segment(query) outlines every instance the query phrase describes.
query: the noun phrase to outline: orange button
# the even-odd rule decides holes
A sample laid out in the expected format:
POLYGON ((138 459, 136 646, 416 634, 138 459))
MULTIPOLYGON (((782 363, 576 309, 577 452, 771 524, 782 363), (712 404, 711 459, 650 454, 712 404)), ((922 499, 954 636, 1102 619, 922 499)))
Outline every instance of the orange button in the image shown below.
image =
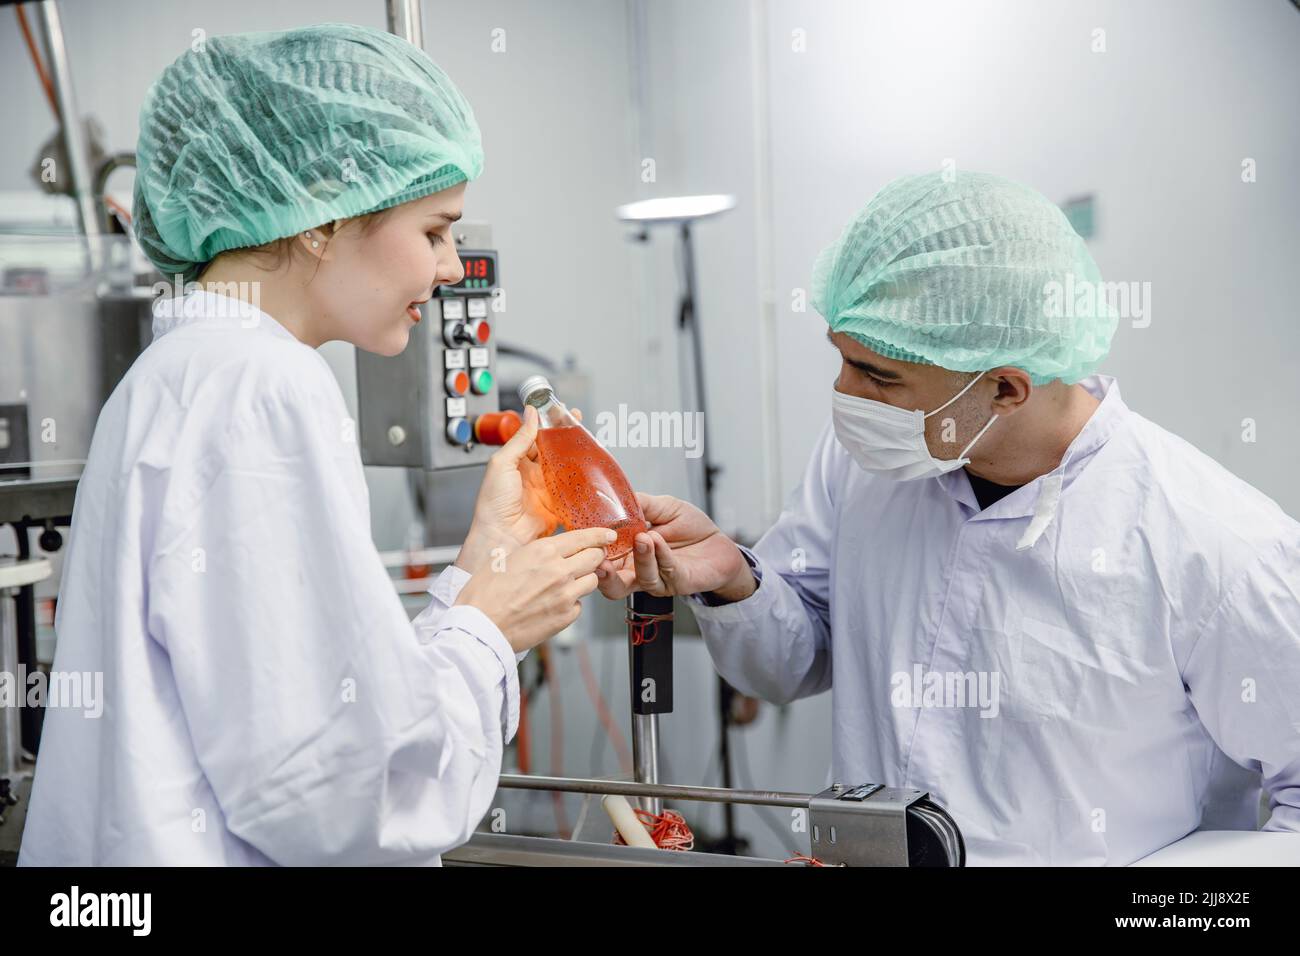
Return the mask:
POLYGON ((448 394, 452 396, 464 396, 469 389, 470 385, 470 379, 468 373, 463 370, 454 370, 447 373, 445 380, 445 384, 448 394))
POLYGON ((503 445, 522 427, 522 421, 518 413, 511 410, 484 414, 476 418, 474 426, 475 436, 480 443, 491 445, 503 445))

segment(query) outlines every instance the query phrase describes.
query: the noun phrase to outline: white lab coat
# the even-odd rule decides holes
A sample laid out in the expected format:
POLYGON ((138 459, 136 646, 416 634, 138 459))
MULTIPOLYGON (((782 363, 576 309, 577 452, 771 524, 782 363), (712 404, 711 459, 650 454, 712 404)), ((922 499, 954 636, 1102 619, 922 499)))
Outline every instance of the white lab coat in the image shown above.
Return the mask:
POLYGON ((718 671, 744 693, 780 703, 832 689, 832 777, 846 785, 870 782, 926 790, 951 812, 964 834, 970 864, 1128 864, 1198 829, 1256 829, 1261 777, 1272 798, 1267 830, 1300 832, 1300 525, 1267 498, 1185 442, 1125 407, 1113 377, 1098 375, 1081 383, 1103 401, 1070 447, 1056 515, 1033 548, 1016 550, 1038 500, 1042 477, 980 511, 965 471, 898 483, 860 470, 826 425, 804 476, 776 524, 748 554, 762 582, 745 601, 713 608, 691 599, 718 671), (980 673, 990 694, 997 673, 999 708, 956 706, 977 696, 980 673), (940 677, 953 691, 925 695, 940 677))
POLYGON ((56 623, 55 672, 103 672, 105 707, 97 719, 67 707, 47 710, 19 863, 24 865, 243 864, 439 864, 439 854, 465 841, 488 809, 504 750, 519 720, 516 657, 497 627, 477 608, 451 605, 468 575, 450 567, 435 580, 429 607, 409 623, 370 537, 368 498, 353 423, 325 360, 264 313, 234 318, 233 300, 198 292, 178 306, 167 299, 156 306, 154 340, 117 387, 101 413, 77 496, 56 623))

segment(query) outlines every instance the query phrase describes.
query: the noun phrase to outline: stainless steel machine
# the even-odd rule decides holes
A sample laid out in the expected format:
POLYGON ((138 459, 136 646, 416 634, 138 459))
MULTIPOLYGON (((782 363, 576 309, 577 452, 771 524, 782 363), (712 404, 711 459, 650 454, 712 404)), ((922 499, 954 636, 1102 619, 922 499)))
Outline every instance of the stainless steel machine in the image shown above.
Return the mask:
MULTIPOLYGON (((103 194, 108 174, 128 160, 115 156, 92 170, 81 123, 66 120, 78 116, 57 3, 30 4, 52 82, 52 100, 60 126, 60 168, 66 171, 56 190, 67 196, 37 196, 33 212, 6 201, 0 226, 0 532, 12 528, 16 553, 0 557, 0 670, 19 675, 37 671, 37 588, 56 588, 51 559, 63 546, 63 528, 70 524, 76 489, 101 406, 150 338, 150 289, 134 290, 134 256, 127 236, 106 234, 103 194)), ((43 713, 40 707, 0 707, 0 822, 25 788, 32 769, 30 758, 37 750, 43 713)), ((0 833, 0 857, 8 858, 12 826, 0 833)))
MULTIPOLYGON (((81 288, 45 294, 0 294, 0 529, 11 527, 16 544, 14 562, 5 575, 9 583, 0 589, 0 658, 18 664, 18 672, 34 673, 40 664, 37 651, 37 607, 40 587, 52 598, 57 584, 45 555, 57 555, 63 546, 64 530, 70 525, 77 485, 102 404, 149 340, 149 290, 137 294, 81 288), (43 565, 44 573, 35 577, 23 574, 23 566, 43 565)), ((43 711, 37 707, 0 707, 0 800, 17 791, 18 781, 30 775, 31 765, 24 755, 37 752, 43 711)))

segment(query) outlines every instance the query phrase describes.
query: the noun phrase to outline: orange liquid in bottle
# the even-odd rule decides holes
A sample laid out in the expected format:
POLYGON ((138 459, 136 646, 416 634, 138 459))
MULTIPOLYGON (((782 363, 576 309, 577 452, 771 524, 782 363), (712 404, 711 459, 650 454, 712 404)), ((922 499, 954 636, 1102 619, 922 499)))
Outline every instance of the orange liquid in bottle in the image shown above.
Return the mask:
POLYGON ((536 443, 545 482, 555 511, 568 530, 602 527, 613 528, 618 534, 616 541, 606 547, 607 558, 616 559, 630 552, 636 534, 646 531, 648 527, 635 495, 624 473, 612 456, 584 429, 578 426, 542 428, 537 434, 536 443))

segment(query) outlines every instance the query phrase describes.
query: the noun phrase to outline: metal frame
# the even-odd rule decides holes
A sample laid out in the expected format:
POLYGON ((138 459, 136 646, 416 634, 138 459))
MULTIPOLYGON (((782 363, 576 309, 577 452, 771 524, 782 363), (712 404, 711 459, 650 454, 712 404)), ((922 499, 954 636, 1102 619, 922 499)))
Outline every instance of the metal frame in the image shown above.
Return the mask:
POLYGON ((475 833, 468 843, 442 855, 443 864, 459 866, 511 866, 538 867, 569 866, 632 867, 655 866, 684 867, 779 867, 785 865, 783 861, 770 859, 631 847, 494 833, 475 833))
MULTIPOLYGON (((801 809, 808 811, 809 854, 826 865, 879 867, 908 866, 907 816, 910 806, 929 797, 924 791, 867 784, 850 788, 838 783, 816 794, 694 786, 681 786, 624 781, 501 773, 498 784, 501 788, 603 795, 616 794, 646 800, 682 800, 801 809)), ((479 832, 462 848, 443 855, 446 862, 479 865, 782 865, 784 861, 714 854, 642 849, 548 838, 479 832)))

